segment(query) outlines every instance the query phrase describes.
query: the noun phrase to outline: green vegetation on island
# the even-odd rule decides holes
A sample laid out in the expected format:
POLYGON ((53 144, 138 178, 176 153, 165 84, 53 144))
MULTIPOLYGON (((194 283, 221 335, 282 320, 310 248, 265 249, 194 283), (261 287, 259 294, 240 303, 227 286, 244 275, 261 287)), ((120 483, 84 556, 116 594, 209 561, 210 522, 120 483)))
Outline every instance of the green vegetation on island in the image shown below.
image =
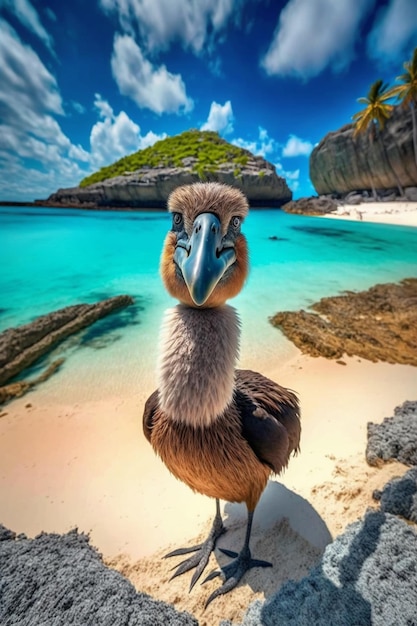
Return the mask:
POLYGON ((129 174, 142 168, 169 167, 183 167, 187 165, 199 175, 200 179, 204 180, 206 174, 214 172, 221 164, 232 164, 235 177, 240 176, 241 170, 252 156, 250 152, 231 144, 220 137, 215 131, 201 131, 193 129, 181 134, 163 139, 144 149, 124 157, 112 164, 105 167, 85 178, 80 183, 80 187, 84 187, 118 176, 129 174))

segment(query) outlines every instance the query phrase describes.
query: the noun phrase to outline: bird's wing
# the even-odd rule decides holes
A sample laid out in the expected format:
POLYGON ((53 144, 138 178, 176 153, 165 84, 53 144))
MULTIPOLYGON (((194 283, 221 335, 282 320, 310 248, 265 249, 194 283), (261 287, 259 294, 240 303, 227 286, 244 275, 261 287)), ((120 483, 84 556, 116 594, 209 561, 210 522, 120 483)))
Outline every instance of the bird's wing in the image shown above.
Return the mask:
POLYGON ((258 373, 247 370, 236 370, 235 401, 238 407, 242 422, 242 433, 260 460, 268 465, 276 473, 280 472, 287 464, 291 453, 298 451, 301 431, 298 400, 293 392, 281 386, 258 373))
POLYGON ((159 403, 159 397, 158 390, 155 390, 147 400, 145 404, 143 418, 143 431, 147 440, 151 443, 151 436, 153 424, 153 418, 154 414, 158 407, 159 403))

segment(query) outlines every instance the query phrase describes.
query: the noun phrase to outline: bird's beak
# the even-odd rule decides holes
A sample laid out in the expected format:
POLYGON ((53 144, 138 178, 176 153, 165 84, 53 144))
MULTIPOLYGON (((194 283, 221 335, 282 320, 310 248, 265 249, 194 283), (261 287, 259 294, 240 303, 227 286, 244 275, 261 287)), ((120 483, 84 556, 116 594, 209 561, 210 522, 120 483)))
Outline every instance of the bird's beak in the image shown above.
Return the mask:
POLYGON ((231 243, 223 241, 220 220, 213 213, 202 213, 196 217, 190 238, 179 238, 174 256, 174 260, 180 268, 191 297, 197 306, 203 306, 226 271, 228 267, 234 263, 236 259, 235 249, 231 243))

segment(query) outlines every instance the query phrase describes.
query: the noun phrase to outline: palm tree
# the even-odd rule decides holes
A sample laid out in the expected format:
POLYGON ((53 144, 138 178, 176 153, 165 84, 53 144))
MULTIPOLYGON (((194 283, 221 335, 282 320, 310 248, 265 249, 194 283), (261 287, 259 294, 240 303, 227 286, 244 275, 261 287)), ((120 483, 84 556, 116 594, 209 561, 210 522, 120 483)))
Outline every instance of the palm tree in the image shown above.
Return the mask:
MULTIPOLYGON (((390 116, 394 107, 393 105, 386 102, 394 97, 393 89, 386 83, 379 79, 372 84, 366 97, 359 98, 358 102, 366 105, 364 109, 356 113, 352 116, 355 126, 354 137, 362 133, 368 132, 371 142, 376 136, 381 137, 382 144, 387 161, 389 162, 387 156, 383 139, 380 134, 384 127, 386 121, 390 116)), ((393 172, 397 180, 397 184, 400 194, 403 195, 403 190, 396 174, 393 169, 393 172)), ((374 198, 377 199, 377 195, 371 177, 371 185, 374 198)))
POLYGON ((417 97, 417 48, 416 46, 411 60, 404 63, 403 65, 405 72, 396 78, 397 81, 402 81, 403 84, 393 87, 391 91, 393 95, 397 96, 401 103, 401 106, 410 106, 412 113, 413 135, 413 141, 415 161, 417 166, 417 123, 416 119, 417 97))

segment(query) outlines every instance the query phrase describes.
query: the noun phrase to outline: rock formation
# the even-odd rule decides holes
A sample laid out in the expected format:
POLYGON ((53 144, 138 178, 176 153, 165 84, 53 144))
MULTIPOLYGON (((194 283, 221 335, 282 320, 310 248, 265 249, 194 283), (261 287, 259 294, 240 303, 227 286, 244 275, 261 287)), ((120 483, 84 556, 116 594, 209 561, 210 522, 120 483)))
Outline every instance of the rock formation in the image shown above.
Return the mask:
POLYGON ((381 133, 376 132, 373 141, 367 132, 354 138, 354 127, 351 123, 334 132, 328 133, 314 149, 310 157, 310 177, 318 195, 333 194, 341 196, 353 191, 372 190, 397 190, 399 184, 403 188, 417 186, 417 168, 413 146, 412 123, 411 111, 407 108, 396 107, 381 133))
MULTIPOLYGON (((60 189, 46 200, 44 204, 58 206, 73 206, 82 208, 101 207, 165 208, 168 196, 178 186, 201 181, 198 173, 192 169, 192 163, 182 167, 168 167, 142 168, 132 173, 115 177, 84 187, 60 189)), ((260 157, 253 157, 240 171, 236 176, 234 164, 217 165, 216 171, 208 173, 203 180, 212 180, 238 187, 246 194, 251 206, 278 206, 291 200, 292 194, 284 179, 276 174, 274 166, 260 157)))
MULTIPOLYGON (((7 329, 0 334, 0 385, 4 385, 15 376, 31 365, 39 358, 47 353, 61 341, 72 334, 117 310, 133 303, 133 299, 127 295, 121 295, 93 304, 82 304, 70 306, 42 316, 30 323, 19 327, 7 329)), ((6 401, 11 397, 22 395, 35 384, 44 380, 47 376, 43 374, 33 381, 21 381, 0 387, 0 403, 6 401)), ((47 371, 48 376, 62 364, 62 359, 53 363, 47 371)))
POLYGON ((2 578, 2 595, 0 605, 0 622, 2 626, 39 626, 54 625, 79 626, 83 625, 140 626, 162 625, 167 626, 198 626, 197 620, 188 613, 178 611, 171 605, 155 599, 135 589, 131 582, 114 570, 105 566, 102 557, 90 543, 88 536, 74 529, 65 534, 43 533, 31 540, 22 534, 17 535, 0 524, 0 567, 2 578))
POLYGON ((313 356, 322 356, 332 359, 340 359, 345 353, 349 356, 355 355, 373 361, 381 360, 391 363, 399 363, 417 366, 417 279, 411 278, 402 281, 398 284, 378 284, 366 291, 356 293, 350 292, 337 296, 324 298, 310 307, 319 314, 302 310, 276 313, 270 320, 273 325, 281 328, 285 335, 303 352, 313 356))
POLYGON ((337 202, 331 198, 325 197, 306 197, 291 201, 281 206, 282 210, 288 213, 318 216, 327 214, 337 210, 337 202))
POLYGON ((372 466, 380 466, 384 463, 390 462, 394 460, 409 466, 417 466, 417 401, 406 401, 402 405, 395 408, 393 416, 387 417, 380 423, 367 422, 367 436, 366 459, 368 464, 372 466))
POLYGON ((292 199, 292 194, 284 179, 278 176, 273 165, 261 157, 255 156, 249 151, 229 143, 214 132, 192 129, 175 136, 165 138, 144 149, 120 159, 114 163, 104 167, 82 180, 79 187, 58 190, 44 202, 48 205, 61 206, 92 207, 165 208, 168 196, 177 186, 202 181, 216 181, 239 188, 245 193, 252 206, 278 206, 292 199))

